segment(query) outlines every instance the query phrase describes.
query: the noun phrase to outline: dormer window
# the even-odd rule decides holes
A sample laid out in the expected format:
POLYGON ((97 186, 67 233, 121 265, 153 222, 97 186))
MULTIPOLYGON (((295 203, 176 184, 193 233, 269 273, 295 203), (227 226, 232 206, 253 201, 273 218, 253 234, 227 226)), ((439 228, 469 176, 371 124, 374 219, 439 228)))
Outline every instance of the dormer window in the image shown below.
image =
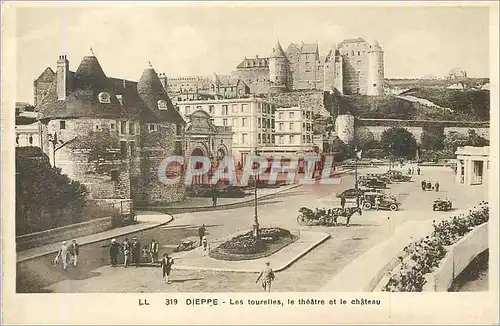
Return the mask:
POLYGON ((110 97, 109 93, 105 92, 101 92, 98 96, 100 104, 101 103, 111 103, 110 97))
POLYGON ((167 102, 163 100, 159 100, 157 103, 159 109, 167 109, 167 102))

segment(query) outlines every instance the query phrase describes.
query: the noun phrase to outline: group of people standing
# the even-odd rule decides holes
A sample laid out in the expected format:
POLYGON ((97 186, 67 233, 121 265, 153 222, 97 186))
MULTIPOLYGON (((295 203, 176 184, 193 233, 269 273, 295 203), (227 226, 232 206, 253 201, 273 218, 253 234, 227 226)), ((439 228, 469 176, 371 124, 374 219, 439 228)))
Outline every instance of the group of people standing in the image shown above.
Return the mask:
POLYGON ((422 180, 421 183, 421 187, 423 191, 428 190, 435 190, 437 193, 439 190, 440 185, 438 181, 435 182, 434 187, 431 182, 431 181, 422 180))
POLYGON ((79 249, 79 245, 75 239, 68 247, 67 241, 63 241, 61 246, 57 253, 56 257, 54 258, 53 263, 54 264, 61 262, 63 270, 67 270, 68 266, 76 267, 78 263, 79 249))
POLYGON ((118 257, 121 251, 124 258, 123 266, 126 268, 131 265, 139 267, 141 262, 160 263, 160 267, 162 268, 162 275, 166 283, 170 284, 171 282, 169 278, 174 261, 166 252, 163 256, 161 260, 159 260, 159 244, 154 238, 150 244, 141 248, 141 245, 137 237, 133 237, 131 243, 126 237, 122 244, 118 243, 116 239, 112 239, 109 248, 111 267, 116 267, 118 262, 118 257))
POLYGON ((408 175, 414 175, 416 171, 417 176, 418 175, 420 175, 420 167, 417 166, 416 170, 414 167, 408 168, 408 175))

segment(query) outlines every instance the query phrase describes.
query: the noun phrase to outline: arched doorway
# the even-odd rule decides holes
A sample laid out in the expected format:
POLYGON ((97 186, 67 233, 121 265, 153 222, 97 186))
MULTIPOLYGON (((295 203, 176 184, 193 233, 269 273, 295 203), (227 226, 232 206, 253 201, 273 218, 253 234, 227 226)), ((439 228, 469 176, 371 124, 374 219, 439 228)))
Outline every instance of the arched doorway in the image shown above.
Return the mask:
MULTIPOLYGON (((206 155, 203 150, 199 148, 195 148, 191 154, 191 156, 206 156, 206 155)), ((198 175, 193 177, 193 184, 202 184, 203 182, 203 175, 198 175)), ((201 162, 197 162, 195 165, 195 169, 200 169, 202 168, 202 164, 201 162)))

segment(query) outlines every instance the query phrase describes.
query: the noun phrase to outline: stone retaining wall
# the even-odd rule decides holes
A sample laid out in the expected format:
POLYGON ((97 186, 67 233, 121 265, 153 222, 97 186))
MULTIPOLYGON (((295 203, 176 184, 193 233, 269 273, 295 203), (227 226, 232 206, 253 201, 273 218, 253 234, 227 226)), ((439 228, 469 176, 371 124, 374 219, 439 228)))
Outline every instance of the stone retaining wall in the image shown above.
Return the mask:
POLYGON ((39 246, 60 242, 64 240, 70 241, 74 238, 80 237, 105 231, 112 227, 112 217, 106 217, 89 221, 56 228, 34 233, 22 235, 16 237, 16 251, 20 251, 39 246))
POLYGON ((451 286, 455 278, 457 278, 460 274, 471 262, 475 258, 481 253, 488 249, 488 223, 483 224, 478 226, 466 235, 461 240, 447 248, 447 254, 441 262, 437 270, 427 276, 423 291, 428 292, 446 292, 451 286))

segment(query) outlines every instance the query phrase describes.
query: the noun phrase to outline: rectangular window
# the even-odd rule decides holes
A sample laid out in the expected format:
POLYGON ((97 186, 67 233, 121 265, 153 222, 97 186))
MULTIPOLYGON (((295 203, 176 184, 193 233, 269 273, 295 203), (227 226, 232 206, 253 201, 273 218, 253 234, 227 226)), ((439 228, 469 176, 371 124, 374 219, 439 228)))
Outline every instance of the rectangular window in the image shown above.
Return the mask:
POLYGON ((284 144, 284 136, 279 136, 279 142, 280 144, 284 144))
POLYGON ((306 136, 304 135, 302 135, 302 142, 305 143, 306 141, 306 136))
POLYGON ((271 129, 275 129, 275 121, 273 118, 271 121, 271 129))
POLYGON ((226 127, 228 123, 228 119, 224 118, 223 121, 223 126, 225 126, 226 127))
POLYGON ((129 127, 129 132, 131 135, 135 135, 135 124, 134 122, 130 122, 129 127))
POLYGON ((289 112, 289 119, 294 119, 294 112, 289 112))
POLYGON ((233 104, 232 107, 232 111, 233 113, 237 113, 238 109, 237 111, 238 108, 238 105, 237 104, 233 104))
POLYGON ((247 125, 247 118, 242 118, 242 127, 246 127, 247 125))
POLYGON ((242 143, 245 144, 246 144, 247 139, 247 135, 248 134, 244 133, 242 135, 242 143))
POLYGON ((65 121, 60 121, 60 127, 61 131, 63 128, 64 130, 66 126, 65 121))
POLYGON ((289 130, 292 131, 294 130, 294 123, 290 123, 289 126, 289 130))
POLYGON ((155 125, 153 124, 149 124, 149 131, 154 131, 155 129, 155 125))
POLYGON ((258 137, 258 142, 260 145, 261 141, 261 135, 259 132, 258 137))
POLYGON ((284 127, 284 123, 279 123, 279 130, 282 131, 283 131, 284 127))
POLYGON ((271 137, 271 135, 269 134, 267 134, 267 143, 270 143, 271 137))
POLYGON ((202 108, 203 107, 199 105, 195 108, 198 110, 201 110, 202 108))
POLYGON ((241 112, 248 113, 248 104, 242 104, 241 107, 241 112))
POLYGON ((232 121, 232 125, 233 127, 237 127, 237 118, 233 118, 232 121))
POLYGON ((136 142, 132 141, 130 143, 129 141, 130 154, 132 157, 135 156, 135 143, 136 142))
POLYGON ((191 109, 190 106, 186 106, 185 109, 185 114, 190 114, 191 109))
POLYGON ((271 137, 273 145, 275 142, 275 137, 274 133, 271 137))
POLYGON ((127 142, 125 141, 120 141, 120 150, 121 156, 122 158, 126 158, 127 156, 127 142))
POLYGON ((99 131, 99 125, 95 125, 95 130, 98 131, 99 131))
POLYGON ((233 144, 239 143, 238 142, 238 135, 237 134, 233 134, 233 144))
POLYGON ((289 143, 292 144, 294 143, 294 135, 289 135, 289 143))
POLYGON ((283 112, 279 112, 279 116, 278 114, 280 120, 284 119, 283 118, 283 112))
POLYGON ((126 134, 126 132, 127 122, 125 121, 121 121, 121 126, 120 133, 122 134, 126 134))
POLYGON ((210 114, 214 114, 214 105, 209 105, 209 112, 210 114))
POLYGON ((220 114, 224 115, 228 115, 228 106, 226 105, 222 105, 222 113, 220 114))
POLYGON ((258 128, 261 128, 261 118, 258 118, 258 128))

